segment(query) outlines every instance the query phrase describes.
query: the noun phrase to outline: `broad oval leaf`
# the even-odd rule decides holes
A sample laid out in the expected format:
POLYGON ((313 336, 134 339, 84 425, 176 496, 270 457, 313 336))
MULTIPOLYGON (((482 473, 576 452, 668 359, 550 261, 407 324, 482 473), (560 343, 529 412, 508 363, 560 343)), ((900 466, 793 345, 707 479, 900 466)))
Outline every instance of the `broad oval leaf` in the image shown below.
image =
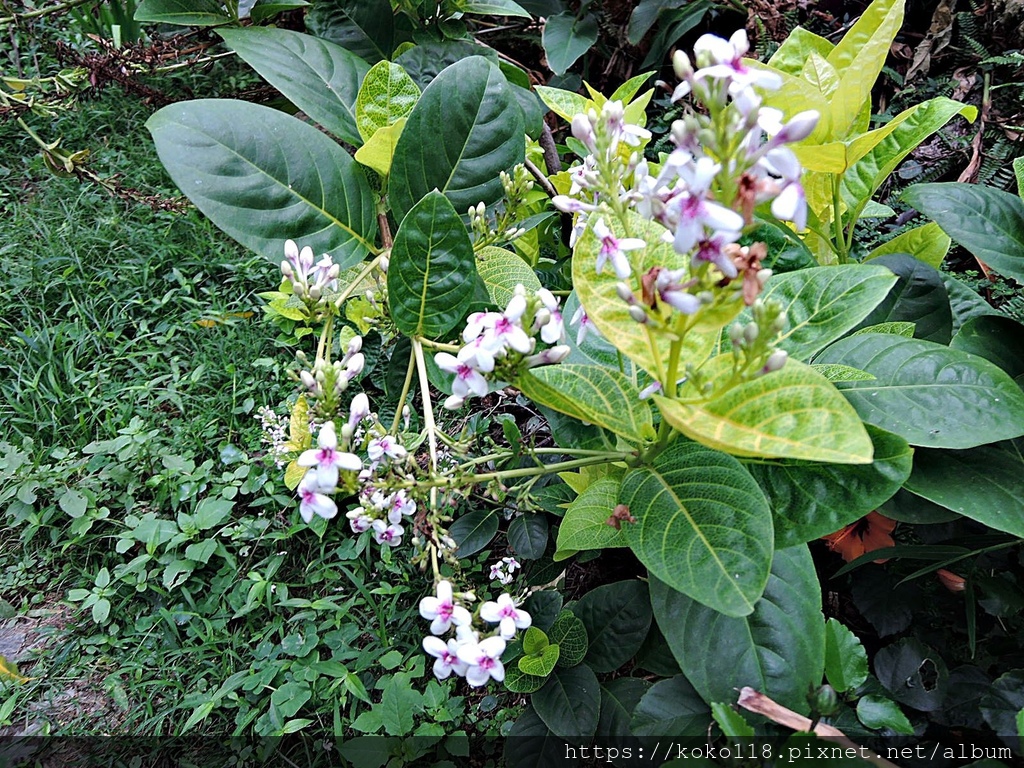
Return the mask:
POLYGON ((768 280, 763 300, 773 299, 782 303, 788 323, 779 343, 792 357, 805 361, 856 326, 884 299, 897 281, 897 277, 885 266, 844 265, 809 268, 774 276, 768 280))
POLYGON ((769 461, 751 462, 745 466, 759 484, 770 502, 773 511, 776 545, 782 548, 807 542, 836 531, 866 515, 893 496, 910 475, 914 452, 903 438, 869 426, 867 430, 874 446, 874 462, 868 465, 849 465, 803 461, 769 461))
POLYGON ((932 219, 953 239, 994 270, 1024 285, 1024 200, 1017 196, 997 189, 978 185, 952 182, 946 183, 913 185, 905 191, 902 199, 932 219))
POLYGON ((331 42, 297 32, 278 28, 250 27, 220 30, 221 37, 240 57, 298 108, 337 137, 358 147, 367 136, 361 137, 356 125, 355 105, 361 82, 369 70, 369 65, 357 56, 331 42))
POLYGON ((622 745, 623 749, 628 746, 639 750, 640 742, 633 734, 630 725, 633 713, 645 693, 651 688, 651 682, 635 677, 621 677, 601 684, 601 711, 595 740, 599 743, 622 745))
MULTIPOLYGON (((692 439, 736 456, 797 459, 847 464, 867 464, 872 462, 873 446, 860 419, 833 384, 810 367, 795 360, 789 360, 782 369, 742 383, 699 405, 653 396, 664 418, 676 429, 692 439)), ((731 363, 731 356, 721 356, 711 361, 718 365, 705 367, 710 380, 731 363)))
POLYGON ((480 551, 486 547, 497 533, 498 527, 498 518, 494 511, 489 509, 474 510, 461 516, 450 525, 449 532, 457 544, 459 557, 467 557, 480 551))
POLYGON ((515 294, 515 287, 521 283, 529 295, 537 292, 542 286, 532 268, 518 255, 510 251, 492 246, 488 246, 479 250, 476 255, 476 267, 491 300, 497 307, 506 307, 515 294))
POLYGON ((134 14, 134 21, 148 23, 161 23, 188 26, 212 26, 233 21, 217 0, 142 0, 134 14))
POLYGON ((590 13, 585 13, 582 18, 577 18, 575 14, 569 11, 546 18, 542 35, 542 42, 549 67, 555 74, 562 75, 585 53, 596 43, 599 31, 597 17, 590 13))
POLYGON ((676 675, 668 679, 659 681, 646 692, 634 710, 631 726, 634 733, 640 736, 647 736, 691 738, 706 734, 711 718, 710 709, 684 675, 676 675))
POLYGON ((515 553, 524 559, 535 560, 543 556, 548 542, 549 530, 547 519, 544 515, 526 513, 511 521, 508 528, 507 535, 509 543, 515 553))
POLYGON ((395 63, 403 67, 416 84, 422 89, 426 88, 444 69, 457 62, 473 56, 482 56, 498 67, 499 63, 497 52, 486 46, 464 39, 447 40, 423 42, 405 50, 395 59, 395 63))
POLYGON ((821 682, 824 665, 825 640, 819 584, 813 561, 805 545, 776 551, 766 589, 749 617, 729 617, 702 605, 655 579, 651 580, 651 596, 655 617, 686 677, 707 702, 734 700, 736 689, 749 686, 769 696, 781 704, 799 712, 808 712, 807 691, 821 682))
POLYGON ((570 668, 556 668, 546 685, 534 694, 531 700, 537 714, 554 734, 571 741, 589 741, 596 731, 600 709, 600 687, 594 671, 584 663, 570 668))
POLYGON ((388 296, 392 318, 397 328, 406 335, 435 338, 448 333, 459 323, 472 302, 476 280, 475 262, 472 245, 465 227, 447 198, 436 190, 426 195, 405 217, 395 237, 387 276, 388 296))
POLYGON ((652 615, 647 585, 639 580, 628 580, 603 585, 586 593, 572 609, 587 629, 589 645, 585 661, 596 673, 607 673, 617 670, 638 652, 648 633, 652 619, 652 615))
POLYGON ((604 478, 592 483, 571 503, 565 513, 558 531, 555 560, 560 561, 580 551, 628 546, 620 530, 608 524, 617 503, 621 480, 610 478, 604 478))
POLYGON ((913 330, 909 335, 942 344, 949 344, 952 332, 952 316, 948 293, 938 270, 905 253, 893 253, 876 258, 875 263, 892 271, 897 277, 897 281, 888 294, 861 323, 861 328, 888 323, 911 322, 913 330))
POLYGON ((951 243, 951 238, 943 232, 936 222, 930 222, 922 226, 910 229, 876 247, 865 257, 864 261, 868 262, 880 256, 893 253, 903 253, 908 254, 936 269, 940 267, 949 250, 951 243))
POLYGON ((768 64, 781 71, 793 75, 799 75, 811 53, 816 53, 821 56, 827 58, 835 46, 828 40, 801 27, 795 27, 769 59, 768 64))
POLYGON ((559 666, 567 668, 573 667, 581 663, 586 655, 588 648, 588 639, 585 626, 570 610, 566 609, 560 612, 553 623, 548 633, 550 642, 559 645, 560 649, 559 666))
POLYGON ((382 60, 371 67, 363 79, 354 101, 354 119, 358 132, 364 141, 368 141, 378 130, 391 126, 411 113, 420 95, 420 89, 400 65, 382 60))
POLYGON ((1024 326, 1011 318, 1000 316, 980 316, 967 320, 949 345, 953 348, 982 357, 997 365, 1020 384, 1024 383, 1024 326))
POLYGON ((943 450, 921 449, 915 454, 913 471, 906 483, 907 490, 957 513, 983 523, 992 528, 1024 538, 1024 441, 1016 440, 964 450, 943 450))
POLYGON ((841 340, 824 351, 817 362, 849 365, 875 375, 875 380, 844 382, 836 384, 864 421, 901 436, 913 446, 962 449, 1024 435, 1024 394, 1006 373, 982 358, 926 341, 887 334, 862 334, 841 340))
POLYGON ((623 535, 637 556, 655 577, 704 604, 732 617, 750 614, 767 581, 772 555, 773 530, 769 506, 756 482, 735 458, 679 438, 648 465, 634 470, 625 476, 619 498, 638 522, 622 524, 623 535))
POLYGON ((371 64, 381 60, 390 58, 400 39, 396 29, 394 13, 388 0, 318 0, 306 18, 306 26, 314 36, 331 41, 371 64))
POLYGON ((450 65, 427 86, 409 117, 395 152, 389 184, 389 200, 396 217, 400 222, 412 207, 432 190, 437 189, 447 196, 456 210, 462 212, 482 201, 487 205, 495 202, 504 195, 499 173, 524 160, 525 145, 523 116, 500 70, 481 56, 473 56, 450 65))
POLYGON ((567 742, 554 734, 537 714, 533 706, 527 705, 526 709, 510 730, 506 739, 503 753, 504 763, 510 768, 558 768, 565 765, 567 742))
POLYGON ((236 100, 194 100, 171 105, 156 112, 146 124, 154 139, 159 157, 176 184, 207 217, 234 239, 276 263, 281 260, 287 238, 312 248, 315 254, 326 253, 344 269, 361 261, 374 247, 377 225, 374 196, 360 168, 340 146, 313 127, 275 110, 236 100))
POLYGON ((635 386, 624 374, 593 365, 563 363, 534 369, 524 373, 516 384, 525 395, 536 402, 590 423, 606 428, 636 443, 653 440, 655 433, 649 404, 640 398, 635 386))

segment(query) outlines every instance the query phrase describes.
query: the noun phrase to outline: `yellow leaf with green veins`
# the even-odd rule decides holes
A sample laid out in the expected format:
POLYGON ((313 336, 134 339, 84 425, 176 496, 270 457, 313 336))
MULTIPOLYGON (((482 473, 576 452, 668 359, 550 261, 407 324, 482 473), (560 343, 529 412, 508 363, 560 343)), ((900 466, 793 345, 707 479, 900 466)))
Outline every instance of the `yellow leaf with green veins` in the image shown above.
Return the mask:
POLYGON ((406 122, 406 117, 401 117, 393 124, 379 128, 355 153, 355 158, 358 162, 385 177, 389 174, 396 146, 406 122))
POLYGON ((943 232, 937 223, 929 222, 928 224, 909 230, 878 246, 865 257, 865 262, 883 255, 893 253, 906 253, 938 270, 951 246, 951 238, 943 232))
POLYGON ((835 46, 830 41, 801 27, 796 27, 770 58, 768 64, 781 72, 794 75, 799 75, 810 55, 815 54, 827 58, 835 46))
POLYGON ((800 73, 803 78, 826 96, 830 96, 839 87, 840 81, 839 76, 834 67, 822 56, 812 50, 800 73))
POLYGON ((355 117, 357 128, 364 141, 368 141, 381 129, 395 124, 399 119, 409 116, 421 94, 418 86, 400 65, 387 61, 380 61, 368 71, 359 89, 355 103, 355 117))

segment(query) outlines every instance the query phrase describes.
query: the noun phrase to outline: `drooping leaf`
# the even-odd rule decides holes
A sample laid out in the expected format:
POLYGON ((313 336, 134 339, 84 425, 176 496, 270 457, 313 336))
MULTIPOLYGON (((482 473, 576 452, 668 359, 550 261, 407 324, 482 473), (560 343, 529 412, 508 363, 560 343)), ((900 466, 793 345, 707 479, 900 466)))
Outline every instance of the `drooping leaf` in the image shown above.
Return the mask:
POLYGON ((405 125, 406 118, 399 118, 394 124, 380 128, 356 151, 354 157, 360 163, 370 168, 383 177, 387 177, 390 173, 391 166, 397 144, 405 125))
POLYGON ((825 626, 825 672, 828 682, 837 692, 842 693, 855 689, 865 682, 868 675, 868 658, 861 642, 851 630, 834 618, 829 618, 825 626))
POLYGON ((929 223, 906 231, 878 246, 869 253, 863 261, 867 262, 885 254, 906 253, 936 269, 940 267, 951 245, 951 240, 934 221, 929 223))
POLYGON ((148 23, 160 23, 199 27, 223 24, 232 20, 217 0, 142 0, 134 14, 134 21, 148 23))
POLYGON ((824 351, 817 362, 846 364, 867 371, 877 378, 873 381, 842 382, 837 385, 864 421, 901 436, 913 446, 962 449, 1024 435, 1024 394, 1008 375, 982 358, 926 341, 887 334, 863 334, 842 339, 824 351))
POLYGON ((557 75, 563 74, 585 53, 596 43, 599 31, 597 17, 590 13, 586 13, 580 18, 568 11, 547 18, 542 35, 542 42, 550 69, 557 75))
POLYGON ((364 141, 368 141, 378 130, 393 125, 410 114, 420 96, 420 89, 400 65, 382 60, 369 69, 359 87, 354 103, 354 120, 359 133, 364 141))
POLYGON ((953 333, 955 337, 963 325, 972 318, 991 315, 1000 315, 1001 313, 993 307, 975 291, 959 280, 944 273, 943 278, 950 298, 950 302, 953 318, 953 333))
POLYGON ((472 244, 465 226, 446 197, 436 190, 429 193, 408 212, 395 236, 387 277, 389 302, 396 327, 407 335, 435 338, 445 335, 455 327, 464 316, 472 301, 476 278, 472 244))
POLYGON ((770 502, 773 511, 776 543, 780 548, 807 542, 836 531, 866 515, 895 494, 910 475, 913 451, 903 438, 870 426, 867 431, 874 445, 874 462, 868 465, 849 465, 804 461, 760 461, 747 464, 747 468, 761 487, 770 502))
POLYGON ((647 401, 640 399, 638 390, 624 374, 600 366, 562 363, 558 365, 540 367, 525 373, 517 383, 520 390, 528 397, 536 402, 590 423, 606 428, 636 443, 653 440, 655 436, 650 406, 647 401))
POLYGON ((596 731, 600 710, 600 688, 594 672, 585 663, 569 668, 556 668, 546 684, 534 694, 531 701, 537 714, 554 734, 570 740, 584 739, 589 740, 596 731))
POLYGON ((733 457, 684 440, 676 440, 649 465, 632 470, 624 479, 619 498, 638 522, 622 524, 623 535, 637 556, 657 578, 702 603, 733 617, 749 614, 764 589, 772 557, 772 527, 770 509, 755 481, 733 457))
POLYGON ((896 322, 913 322, 913 336, 942 344, 949 344, 952 332, 952 315, 947 291, 938 270, 907 254, 894 253, 881 256, 873 262, 889 269, 897 276, 897 281, 888 294, 861 323, 861 327, 896 322))
POLYGON ((394 14, 388 0, 317 0, 306 19, 306 26, 313 35, 331 41, 371 64, 390 58, 399 41, 396 31, 394 14))
POLYGON ((542 287, 539 280, 533 270, 520 256, 508 250, 492 246, 488 246, 481 249, 476 255, 477 271, 484 283, 492 302, 499 307, 505 308, 514 295, 516 285, 523 285, 528 294, 533 294, 542 287))
MULTIPOLYGON (((833 385, 809 366, 790 359, 783 368, 740 384, 699 405, 673 401, 657 395, 653 398, 667 421, 675 428, 692 439, 737 456, 798 459, 847 464, 866 464, 872 461, 872 444, 858 416, 833 385)), ((731 356, 722 355, 703 369, 710 380, 731 365, 731 356)), ((849 365, 858 366, 845 360, 833 360, 849 365)))
POLYGON ((3 656, 0 656, 0 681, 14 683, 23 683, 28 682, 30 678, 26 677, 19 672, 17 666, 12 662, 8 660, 3 656))
POLYGON ((438 189, 449 199, 456 211, 463 212, 480 201, 490 205, 504 195, 499 172, 510 168, 524 159, 524 128, 522 115, 500 70, 482 57, 474 56, 457 62, 444 70, 427 86, 409 117, 395 152, 389 186, 389 201, 399 222, 413 206, 433 189, 438 189))
POLYGON ((913 471, 905 485, 909 491, 966 517, 977 520, 994 529, 1024 537, 1024 442, 1018 440, 980 446, 966 450, 945 450, 919 449, 915 454, 913 471))
POLYGON ((377 225, 374 197, 360 168, 340 146, 313 127, 273 109, 240 101, 220 100, 194 100, 171 105, 156 112, 146 123, 156 143, 158 155, 177 185, 207 217, 234 239, 278 264, 283 257, 285 240, 292 239, 319 254, 328 253, 343 269, 361 261, 374 247, 377 225))
POLYGON ((602 673, 613 672, 634 656, 646 638, 652 618, 647 585, 637 580, 627 580, 603 585, 587 592, 573 608, 573 612, 584 624, 587 629, 589 647, 585 661, 595 672, 602 673))
POLYGON ((554 557, 556 561, 564 559, 579 551, 628 546, 620 530, 608 523, 617 503, 620 481, 612 478, 605 478, 592 483, 574 500, 566 511, 558 531, 556 552, 554 557))
POLYGON ((370 67, 366 62, 338 45, 312 36, 280 28, 259 27, 219 30, 220 34, 229 47, 288 99, 311 118, 343 141, 358 146, 367 136, 361 137, 356 125, 355 105, 360 86, 370 67))
POLYGON ((646 692, 634 711, 631 725, 634 733, 640 736, 693 737, 705 733, 711 720, 710 710, 700 695, 683 675, 677 675, 668 679, 659 681, 646 692))
POLYGON ((824 666, 825 639, 818 580, 810 553, 804 545, 776 551, 768 584, 750 616, 729 617, 700 604, 657 580, 651 579, 652 603, 655 617, 685 675, 706 702, 731 701, 735 696, 735 689, 750 686, 790 708, 803 713, 809 708, 806 697, 809 688, 820 684, 824 666))
POLYGON ((788 321, 779 345, 798 360, 805 361, 856 326, 884 299, 897 280, 896 276, 883 266, 845 265, 805 269, 771 277, 762 298, 781 301, 788 321))

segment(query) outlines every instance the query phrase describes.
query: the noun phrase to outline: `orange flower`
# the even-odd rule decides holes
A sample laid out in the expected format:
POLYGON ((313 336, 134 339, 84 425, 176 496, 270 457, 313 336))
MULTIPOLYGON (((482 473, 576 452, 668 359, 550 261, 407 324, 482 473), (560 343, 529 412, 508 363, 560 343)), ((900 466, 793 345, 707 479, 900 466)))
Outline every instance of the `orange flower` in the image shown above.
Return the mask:
MULTIPOLYGON (((876 550, 894 546, 894 541, 890 535, 897 523, 873 510, 864 518, 836 532, 823 537, 830 549, 839 553, 845 561, 850 562, 867 553, 876 550)), ((887 562, 884 557, 873 562, 881 563, 887 562)))
POLYGON ((939 569, 936 574, 940 582, 950 591, 956 593, 965 591, 966 587, 965 579, 957 574, 945 569, 939 569))

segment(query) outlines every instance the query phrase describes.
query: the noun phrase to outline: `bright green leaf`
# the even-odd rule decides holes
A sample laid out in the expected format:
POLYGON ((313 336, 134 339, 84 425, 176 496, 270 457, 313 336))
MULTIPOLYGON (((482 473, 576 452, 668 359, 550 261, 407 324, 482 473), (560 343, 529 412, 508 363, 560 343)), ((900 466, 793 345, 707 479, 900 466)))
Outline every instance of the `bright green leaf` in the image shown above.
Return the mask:
POLYGON ((865 727, 873 729, 888 729, 896 733, 911 735, 915 732, 913 726, 895 702, 882 696, 870 694, 861 698, 857 703, 856 711, 857 717, 865 727))
POLYGON ((531 18, 531 14, 512 0, 468 0, 460 5, 460 10, 464 13, 516 17, 531 18))
POLYGON ((878 246, 867 255, 864 260, 866 262, 886 254, 895 253, 906 253, 938 270, 951 246, 951 240, 934 221, 927 224, 908 230, 878 246))
POLYGON ((616 505, 621 482, 617 479, 605 478, 589 484, 583 491, 570 505, 566 511, 558 531, 555 560, 562 560, 578 551, 628 546, 620 529, 608 524, 616 505))
POLYGON ((828 682, 837 692, 842 693, 856 689, 868 678, 868 658, 863 646, 854 633, 835 618, 829 618, 825 626, 825 672, 828 682))
POLYGON ((354 154, 356 161, 370 168, 383 177, 387 177, 390 172, 396 147, 405 125, 407 119, 403 117, 398 119, 395 123, 378 129, 354 154))
POLYGON ((533 654, 521 657, 517 663, 519 670, 531 677, 546 678, 554 669, 560 657, 560 647, 556 644, 549 644, 539 651, 533 654))
POLYGON ((491 300, 494 305, 505 308, 514 295, 516 286, 520 284, 526 289, 528 295, 536 293, 542 287, 539 280, 533 270, 523 259, 513 252, 493 246, 486 246, 476 253, 476 263, 477 271, 483 281, 491 300))
POLYGON ((142 0, 134 13, 134 20, 138 22, 171 24, 186 26, 212 26, 232 21, 217 0, 142 0))
POLYGON ((355 100, 355 123, 363 140, 368 141, 379 130, 393 125, 410 114, 421 94, 420 89, 400 65, 382 60, 371 67, 364 77, 355 100))

